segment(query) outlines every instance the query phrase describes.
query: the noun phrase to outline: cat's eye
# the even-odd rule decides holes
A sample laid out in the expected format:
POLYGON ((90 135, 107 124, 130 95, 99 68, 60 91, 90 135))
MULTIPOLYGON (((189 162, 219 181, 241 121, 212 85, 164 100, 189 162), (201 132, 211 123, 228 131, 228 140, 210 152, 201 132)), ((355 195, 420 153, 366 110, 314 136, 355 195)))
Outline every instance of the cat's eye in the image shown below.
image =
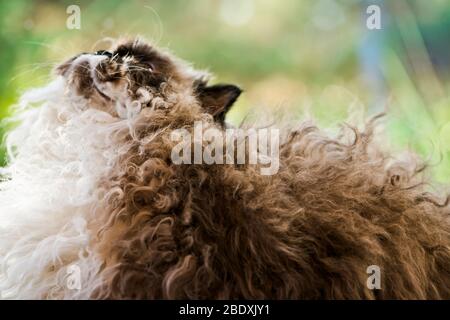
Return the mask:
POLYGON ((121 57, 125 57, 129 55, 131 55, 131 53, 129 49, 125 47, 119 47, 114 53, 120 56, 121 57))
POLYGON ((112 57, 112 53, 108 51, 104 50, 98 50, 100 51, 96 51, 95 54, 96 55, 104 55, 110 58, 112 57))

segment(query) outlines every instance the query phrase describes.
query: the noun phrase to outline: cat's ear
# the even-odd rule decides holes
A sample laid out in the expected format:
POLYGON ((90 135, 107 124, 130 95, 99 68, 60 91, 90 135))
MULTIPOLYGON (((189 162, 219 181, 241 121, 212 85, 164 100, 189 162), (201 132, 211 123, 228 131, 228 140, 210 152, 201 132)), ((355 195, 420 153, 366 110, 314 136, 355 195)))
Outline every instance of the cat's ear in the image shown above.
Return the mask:
POLYGON ((228 111, 243 91, 239 87, 229 84, 220 84, 209 86, 204 85, 206 84, 201 84, 196 87, 196 91, 197 97, 203 109, 207 112, 214 116, 216 120, 222 123, 224 122, 225 116, 228 111))

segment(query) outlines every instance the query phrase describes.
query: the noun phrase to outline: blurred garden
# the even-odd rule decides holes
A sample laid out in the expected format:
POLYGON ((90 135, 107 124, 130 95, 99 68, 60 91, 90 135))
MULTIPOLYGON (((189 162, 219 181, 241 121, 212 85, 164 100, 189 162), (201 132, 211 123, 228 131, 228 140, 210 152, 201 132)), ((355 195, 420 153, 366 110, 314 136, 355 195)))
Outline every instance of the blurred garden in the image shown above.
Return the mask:
MULTIPOLYGON (((112 0, 80 1, 0 0, 0 118, 5 119, 11 112, 11 107, 26 89, 46 84, 51 77, 51 71, 55 64, 79 52, 93 51, 108 47, 107 38, 141 35, 159 45, 168 48, 182 58, 192 62, 196 68, 211 70, 216 76, 214 81, 235 83, 246 90, 227 119, 236 124, 253 108, 269 108, 284 109, 297 118, 314 117, 320 125, 331 128, 355 115, 362 118, 384 111, 388 112, 385 122, 386 144, 393 148, 414 150, 428 160, 437 182, 450 183, 450 0, 397 0, 393 1, 367 0, 282 0, 165 0, 130 1, 112 0), (367 7, 374 4, 380 7, 381 29, 368 29, 367 24, 367 7), (69 29, 66 23, 70 14, 66 10, 72 4, 80 7, 80 29, 69 29)), ((4 135, 7 125, 3 122, 0 133, 4 135)), ((0 161, 4 162, 4 151, 0 148, 0 161)))

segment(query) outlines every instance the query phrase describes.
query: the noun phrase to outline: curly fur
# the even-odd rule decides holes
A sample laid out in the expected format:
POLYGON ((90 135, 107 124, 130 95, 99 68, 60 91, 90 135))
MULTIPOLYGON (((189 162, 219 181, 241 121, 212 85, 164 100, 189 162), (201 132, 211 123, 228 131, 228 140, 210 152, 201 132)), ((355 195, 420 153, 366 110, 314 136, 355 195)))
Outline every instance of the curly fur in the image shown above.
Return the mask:
MULTIPOLYGON (((349 144, 327 137, 314 126, 305 124, 290 134, 281 149, 280 172, 272 177, 261 176, 255 167, 213 166, 194 165, 176 166, 170 164, 171 143, 166 133, 160 134, 149 143, 144 142, 145 134, 134 145, 136 152, 120 161, 110 185, 116 192, 112 194, 110 222, 104 230, 104 256, 108 264, 106 282, 93 296, 105 298, 178 298, 311 299, 315 298, 336 299, 425 299, 450 297, 450 236, 447 210, 425 192, 422 184, 410 186, 411 177, 421 170, 410 163, 388 165, 388 159, 371 143, 373 123, 369 123, 364 132, 355 131, 355 140, 349 144), (368 290, 366 267, 379 264, 383 273, 382 290, 368 290)), ((160 118, 163 126, 181 123, 188 127, 196 113, 183 113, 185 107, 181 105, 160 118)), ((156 115, 148 115, 146 123, 156 115)))
MULTIPOLYGON (((14 157, 4 171, 5 179, 0 186, 0 220, 2 224, 0 236, 0 291, 3 297, 30 298, 171 299, 450 299, 450 225, 448 199, 441 199, 428 191, 422 173, 425 168, 413 160, 395 161, 374 139, 375 119, 369 121, 364 130, 344 129, 342 135, 331 137, 309 122, 303 122, 293 129, 286 129, 280 148, 280 170, 274 176, 262 176, 257 165, 173 165, 170 156, 174 143, 170 138, 171 130, 181 128, 193 130, 194 121, 203 120, 205 130, 211 126, 223 131, 223 125, 204 108, 195 94, 194 77, 190 71, 182 82, 167 78, 157 100, 151 100, 148 105, 127 103, 120 106, 132 111, 122 117, 113 112, 90 108, 90 102, 64 93, 65 79, 57 79, 51 92, 43 91, 44 104, 21 113, 22 123, 8 138, 14 157), (73 291, 64 286, 65 268, 74 263, 80 266, 83 277, 81 290, 73 291), (382 274, 381 290, 368 290, 366 268, 371 265, 380 265, 382 274)), ((180 63, 177 68, 188 68, 180 63)))

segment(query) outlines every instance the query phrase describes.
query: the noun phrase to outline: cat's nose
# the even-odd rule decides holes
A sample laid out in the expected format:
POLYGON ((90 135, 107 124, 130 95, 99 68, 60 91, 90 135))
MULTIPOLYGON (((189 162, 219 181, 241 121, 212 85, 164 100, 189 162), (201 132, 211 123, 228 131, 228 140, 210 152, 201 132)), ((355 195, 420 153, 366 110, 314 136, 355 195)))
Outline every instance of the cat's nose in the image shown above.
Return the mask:
POLYGON ((100 51, 96 51, 95 54, 96 55, 103 55, 108 57, 109 58, 113 57, 112 56, 112 53, 108 51, 104 50, 98 50, 100 51))

